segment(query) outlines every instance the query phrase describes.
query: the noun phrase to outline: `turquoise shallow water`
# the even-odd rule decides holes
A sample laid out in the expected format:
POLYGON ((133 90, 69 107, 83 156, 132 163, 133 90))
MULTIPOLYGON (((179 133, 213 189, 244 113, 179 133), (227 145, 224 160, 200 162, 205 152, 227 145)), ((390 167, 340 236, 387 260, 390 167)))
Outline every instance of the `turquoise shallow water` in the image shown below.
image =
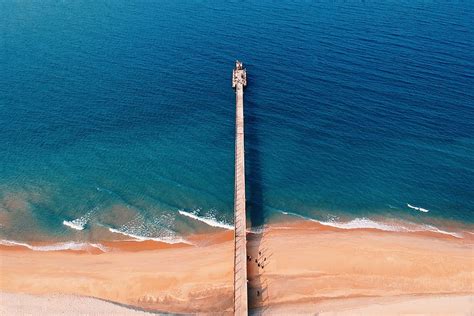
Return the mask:
POLYGON ((264 1, 226 3, 173 1, 105 2, 1 1, 0 5, 0 234, 2 239, 20 241, 53 240, 99 240, 127 236, 133 238, 154 238, 174 243, 190 232, 227 228, 232 224, 234 131, 234 96, 230 79, 234 59, 242 59, 248 68, 249 84, 245 94, 248 217, 253 228, 288 215, 300 216, 347 228, 374 227, 391 230, 400 228, 392 222, 399 219, 427 227, 473 225, 474 141, 474 81, 473 34, 474 7, 472 1, 448 2, 416 1, 344 2, 322 1, 301 3, 264 1))

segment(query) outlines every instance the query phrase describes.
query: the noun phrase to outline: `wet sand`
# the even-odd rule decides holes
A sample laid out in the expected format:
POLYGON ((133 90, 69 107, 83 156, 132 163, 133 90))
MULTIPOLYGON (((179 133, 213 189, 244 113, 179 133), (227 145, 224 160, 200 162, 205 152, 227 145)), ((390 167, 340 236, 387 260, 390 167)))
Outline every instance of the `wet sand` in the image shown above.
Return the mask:
MULTIPOLYGON (((474 241, 470 238, 461 239, 444 235, 415 233, 394 233, 371 230, 347 230, 329 229, 313 223, 296 222, 284 228, 271 226, 262 234, 249 234, 248 249, 253 261, 249 265, 249 304, 257 313, 272 314, 358 311, 362 314, 378 313, 380 304, 386 304, 387 312, 420 313, 428 314, 443 313, 441 307, 452 301, 452 314, 474 313, 472 296, 474 292, 474 241), (264 267, 258 267, 254 260, 257 256, 264 267)), ((129 242, 103 243, 109 248, 109 252, 66 251, 48 252, 32 251, 22 247, 0 246, 0 257, 2 304, 6 295, 32 294, 39 299, 58 294, 75 297, 91 297, 148 310, 204 313, 232 311, 232 276, 233 252, 232 231, 211 234, 190 236, 186 238, 197 245, 166 245, 153 242, 129 242)), ((15 296, 22 308, 29 308, 31 297, 15 296)), ((73 313, 74 304, 59 304, 73 313)), ((16 309, 6 304, 7 314, 16 309)), ((95 312, 94 304, 90 304, 91 312, 95 312)))

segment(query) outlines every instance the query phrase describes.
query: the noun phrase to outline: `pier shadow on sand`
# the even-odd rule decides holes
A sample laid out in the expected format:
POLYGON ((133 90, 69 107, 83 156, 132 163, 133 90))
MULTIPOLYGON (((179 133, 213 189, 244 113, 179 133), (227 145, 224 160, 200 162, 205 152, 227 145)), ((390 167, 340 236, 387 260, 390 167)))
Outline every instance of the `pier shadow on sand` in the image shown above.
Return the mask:
MULTIPOLYGON (((259 105, 250 101, 245 101, 245 151, 246 185, 246 201, 247 217, 249 221, 248 228, 252 231, 247 233, 247 246, 248 264, 247 271, 249 283, 248 284, 248 302, 249 310, 252 314, 258 310, 261 313, 268 298, 268 285, 264 275, 264 269, 260 265, 270 264, 270 260, 271 255, 263 243, 265 234, 264 226, 266 217, 264 205, 261 151, 259 130, 261 130, 259 118, 257 114, 259 111, 259 105), (265 262, 262 261, 267 258, 265 262)), ((246 100, 251 99, 251 93, 250 91, 250 96, 246 100)))

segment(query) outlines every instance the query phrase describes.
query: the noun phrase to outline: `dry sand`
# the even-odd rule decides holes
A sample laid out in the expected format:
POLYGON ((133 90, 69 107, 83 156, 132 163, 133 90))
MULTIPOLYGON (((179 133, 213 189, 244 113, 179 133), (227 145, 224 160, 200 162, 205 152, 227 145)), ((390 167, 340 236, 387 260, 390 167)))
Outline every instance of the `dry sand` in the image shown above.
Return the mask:
MULTIPOLYGON (((253 257, 249 267, 249 289, 250 305, 257 314, 327 314, 336 313, 365 314, 473 314, 474 276, 474 241, 441 235, 410 233, 394 233, 365 230, 341 230, 324 228, 318 224, 297 223, 285 228, 271 227, 261 235, 249 234, 249 254, 253 257), (264 268, 258 267, 254 260, 260 250, 264 268)), ((73 314, 83 313, 88 308, 95 314, 126 314, 120 311, 108 313, 107 309, 119 308, 131 313, 135 311, 85 296, 149 310, 189 313, 221 313, 232 309, 232 276, 233 252, 232 231, 217 234, 188 237, 196 246, 163 247, 153 242, 124 242, 107 244, 111 251, 104 253, 74 252, 70 251, 52 252, 31 251, 21 247, 0 247, 0 283, 2 314, 25 313, 38 305, 41 310, 51 308, 50 314, 66 310, 73 314), (18 293, 32 294, 36 296, 22 295, 18 293), (77 307, 78 301, 84 309, 77 307)))
POLYGON ((150 316, 152 313, 137 310, 132 307, 125 307, 109 302, 93 298, 68 295, 41 295, 43 296, 24 294, 0 293, 0 315, 122 315, 120 316, 137 315, 150 316))

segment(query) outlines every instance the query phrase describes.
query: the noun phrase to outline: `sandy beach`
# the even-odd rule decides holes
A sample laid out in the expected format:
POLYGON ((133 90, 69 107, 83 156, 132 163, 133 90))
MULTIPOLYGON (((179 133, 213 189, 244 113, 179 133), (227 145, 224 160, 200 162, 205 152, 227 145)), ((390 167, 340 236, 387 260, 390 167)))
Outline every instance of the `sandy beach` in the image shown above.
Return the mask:
MULTIPOLYGON (((256 314, 316 314, 329 315, 333 313, 386 314, 473 314, 474 254, 472 238, 456 238, 448 235, 421 233, 395 233, 372 230, 351 230, 329 229, 315 223, 296 222, 285 227, 270 226, 261 234, 249 234, 249 284, 250 305, 256 314), (253 261, 258 257, 263 268, 253 261)), ((51 312, 75 314, 88 312, 102 314, 142 313, 146 311, 163 311, 179 313, 230 313, 232 300, 232 260, 233 243, 231 231, 187 237, 194 245, 176 245, 172 247, 153 242, 105 242, 108 251, 33 251, 23 247, 0 246, 0 254, 2 314, 27 313, 37 306, 43 310, 51 307, 51 312), (77 303, 91 300, 78 310, 77 303)))

